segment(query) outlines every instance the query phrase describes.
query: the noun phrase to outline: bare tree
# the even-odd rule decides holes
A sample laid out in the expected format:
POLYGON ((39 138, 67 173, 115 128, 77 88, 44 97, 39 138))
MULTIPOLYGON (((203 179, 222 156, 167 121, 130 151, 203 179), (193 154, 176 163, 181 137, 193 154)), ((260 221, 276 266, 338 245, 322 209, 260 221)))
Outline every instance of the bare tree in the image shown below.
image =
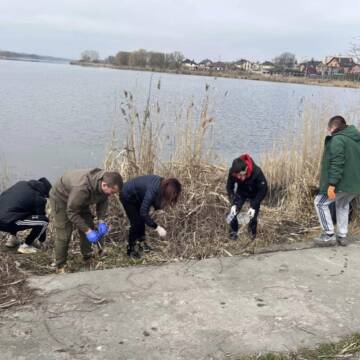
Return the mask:
POLYGON ((165 66, 165 55, 164 53, 156 52, 151 52, 147 54, 149 54, 149 58, 148 62, 150 67, 164 68, 165 66))
POLYGON ((129 61, 129 65, 132 66, 146 67, 147 63, 147 54, 146 50, 142 49, 140 49, 131 53, 130 54, 129 61))
POLYGON ((285 52, 281 54, 273 59, 274 64, 280 67, 285 68, 292 68, 294 67, 296 63, 296 59, 295 55, 289 52, 285 52))
POLYGON ((81 53, 81 61, 90 62, 94 62, 99 61, 100 57, 98 52, 94 50, 86 50, 81 53))
POLYGON ((130 52, 120 51, 116 54, 115 59, 116 66, 117 65, 128 66, 129 64, 130 54, 131 54, 130 52))
POLYGON ((166 67, 173 68, 180 68, 184 59, 185 59, 184 55, 180 52, 176 51, 175 52, 167 54, 166 55, 165 59, 166 67))
POLYGON ((359 37, 355 37, 353 41, 350 44, 350 54, 355 60, 357 64, 360 64, 360 35, 359 37))

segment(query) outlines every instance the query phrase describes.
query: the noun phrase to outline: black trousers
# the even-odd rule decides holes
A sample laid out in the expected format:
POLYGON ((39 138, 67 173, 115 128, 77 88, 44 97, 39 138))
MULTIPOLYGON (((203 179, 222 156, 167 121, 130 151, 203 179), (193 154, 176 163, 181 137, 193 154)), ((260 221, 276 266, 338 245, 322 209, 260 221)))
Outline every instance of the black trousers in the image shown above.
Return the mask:
POLYGON ((30 229, 32 230, 25 240, 26 245, 31 245, 36 239, 43 243, 46 239, 46 231, 49 221, 47 217, 43 215, 33 215, 24 219, 18 220, 6 225, 0 226, 0 230, 15 235, 19 232, 30 229))
MULTIPOLYGON (((260 208, 260 203, 258 206, 254 208, 255 212, 255 213, 254 217, 250 220, 248 227, 249 232, 254 236, 256 236, 257 230, 257 219, 259 214, 260 208)), ((234 203, 237 207, 237 211, 240 211, 247 200, 251 200, 251 198, 246 197, 239 195, 237 195, 235 200, 234 203)), ((237 234, 239 227, 238 221, 236 215, 230 224, 231 232, 237 234)))
POLYGON ((129 202, 121 198, 121 201, 124 208, 127 216, 130 222, 130 228, 129 232, 128 241, 129 249, 134 249, 137 241, 144 241, 145 233, 145 224, 144 220, 140 217, 140 205, 135 203, 129 202))

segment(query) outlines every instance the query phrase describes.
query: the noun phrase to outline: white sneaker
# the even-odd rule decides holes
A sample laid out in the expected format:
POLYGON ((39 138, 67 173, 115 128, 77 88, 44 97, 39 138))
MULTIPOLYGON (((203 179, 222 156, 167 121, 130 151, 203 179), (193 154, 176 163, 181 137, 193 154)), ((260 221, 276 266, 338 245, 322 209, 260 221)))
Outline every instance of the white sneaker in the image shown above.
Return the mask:
POLYGON ((21 243, 21 242, 16 236, 12 235, 7 239, 7 240, 5 244, 5 246, 9 248, 13 248, 20 245, 21 243))
POLYGON ((315 246, 316 245, 322 247, 330 246, 334 246, 337 244, 336 235, 334 234, 330 234, 322 233, 322 234, 314 239, 315 246))
POLYGON ((24 254, 32 254, 38 252, 38 249, 30 245, 28 245, 24 243, 25 244, 21 244, 18 249, 18 252, 24 254))

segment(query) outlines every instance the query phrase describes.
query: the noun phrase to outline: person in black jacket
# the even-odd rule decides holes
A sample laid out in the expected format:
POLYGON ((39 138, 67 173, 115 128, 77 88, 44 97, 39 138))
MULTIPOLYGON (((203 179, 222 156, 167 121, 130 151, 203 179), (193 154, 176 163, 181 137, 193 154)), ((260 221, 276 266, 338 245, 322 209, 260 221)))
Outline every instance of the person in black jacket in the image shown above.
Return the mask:
POLYGON ((156 175, 146 175, 133 178, 124 184, 123 189, 120 195, 120 199, 130 222, 130 228, 129 232, 127 253, 129 257, 136 259, 140 258, 140 253, 135 250, 135 246, 138 241, 143 245, 139 245, 139 250, 146 252, 151 251, 151 247, 145 242, 145 225, 146 225, 156 230, 160 237, 166 237, 166 230, 155 222, 149 214, 151 207, 157 210, 166 208, 168 206, 174 206, 177 202, 182 189, 180 182, 174 178, 165 179, 156 175))
POLYGON ((232 207, 228 219, 231 228, 230 237, 235 240, 236 239, 239 226, 237 218, 237 214, 247 200, 250 202, 250 208, 248 214, 250 218, 248 230, 252 238, 255 239, 257 231, 257 220, 259 213, 261 203, 267 192, 268 188, 266 179, 260 167, 255 164, 250 155, 246 154, 234 159, 230 169, 227 182, 227 191, 232 207))
POLYGON ((33 253, 38 250, 32 244, 36 239, 43 243, 46 239, 46 231, 49 221, 45 214, 46 200, 49 196, 49 192, 51 188, 50 182, 45 178, 40 178, 39 180, 19 181, 0 195, 0 231, 9 233, 14 236, 7 241, 6 246, 10 247, 14 247, 20 244, 20 242, 15 235, 20 231, 31 229, 30 233, 27 237, 24 244, 21 244, 17 251, 21 253, 33 253))

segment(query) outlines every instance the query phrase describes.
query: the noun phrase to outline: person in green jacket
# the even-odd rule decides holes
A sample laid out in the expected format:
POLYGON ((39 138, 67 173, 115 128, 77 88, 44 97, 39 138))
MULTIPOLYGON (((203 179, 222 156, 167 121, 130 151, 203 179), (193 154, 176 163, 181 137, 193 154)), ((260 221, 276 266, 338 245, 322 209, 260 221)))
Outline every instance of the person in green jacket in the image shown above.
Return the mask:
POLYGON ((328 123, 328 130, 329 134, 325 139, 324 150, 321 164, 320 183, 320 190, 314 201, 315 207, 323 233, 318 237, 314 239, 315 243, 320 246, 330 246, 338 244, 345 246, 347 244, 346 237, 348 232, 349 204, 356 196, 360 195, 360 133, 356 127, 352 125, 347 125, 345 119, 341 116, 333 116, 328 123), (334 201, 336 209, 336 234, 329 207, 334 201))

